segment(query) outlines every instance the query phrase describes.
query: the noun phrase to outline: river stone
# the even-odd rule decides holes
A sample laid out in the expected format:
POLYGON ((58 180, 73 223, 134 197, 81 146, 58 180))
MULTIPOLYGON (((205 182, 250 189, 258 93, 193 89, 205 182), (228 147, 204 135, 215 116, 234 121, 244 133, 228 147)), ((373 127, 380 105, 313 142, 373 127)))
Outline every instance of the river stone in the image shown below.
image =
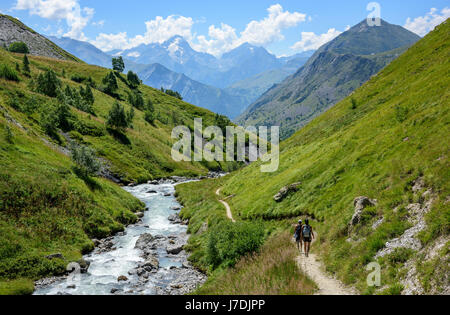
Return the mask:
POLYGON ((87 273, 90 266, 91 262, 87 261, 86 260, 82 258, 83 259, 81 259, 77 262, 80 266, 80 271, 82 274, 87 273))
POLYGON ((166 247, 166 252, 169 254, 178 255, 183 249, 183 245, 181 244, 175 243, 177 244, 171 244, 166 247))
POLYGON ((153 270, 154 269, 159 269, 159 261, 157 257, 151 255, 147 257, 145 261, 142 265, 141 267, 145 269, 145 270, 149 272, 153 270))
POLYGON ((142 250, 145 250, 149 244, 155 240, 155 239, 151 234, 147 233, 142 235, 141 235, 137 241, 136 240, 135 248, 142 250))
POLYGON ((119 282, 124 281, 124 282, 128 281, 128 278, 127 277, 122 275, 123 276, 119 276, 117 280, 119 282))

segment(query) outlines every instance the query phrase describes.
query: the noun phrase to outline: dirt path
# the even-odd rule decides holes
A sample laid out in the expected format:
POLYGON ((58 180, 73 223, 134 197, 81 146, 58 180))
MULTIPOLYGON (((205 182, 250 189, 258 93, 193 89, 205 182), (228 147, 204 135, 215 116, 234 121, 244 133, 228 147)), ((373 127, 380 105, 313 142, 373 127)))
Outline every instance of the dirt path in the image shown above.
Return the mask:
MULTIPOLYGON (((219 202, 223 204, 226 209, 227 215, 228 218, 234 223, 236 222, 233 217, 230 206, 229 205, 226 201, 222 200, 219 200, 219 202)), ((219 196, 220 196, 221 187, 216 191, 216 195, 219 196)))
POLYGON ((315 282, 319 289, 316 295, 359 295, 355 289, 347 287, 342 283, 338 280, 333 278, 326 273, 321 263, 318 259, 316 254, 310 253, 308 259, 302 252, 297 258, 297 263, 300 269, 302 269, 309 278, 315 282))
MULTIPOLYGON (((309 278, 315 282, 319 289, 316 295, 359 295, 355 289, 347 287, 338 280, 333 278, 326 274, 322 265, 315 254, 310 253, 308 259, 304 254, 300 254, 297 258, 297 263, 299 268, 303 270, 309 278)), ((229 205, 225 200, 219 200, 219 202, 223 204, 226 209, 227 216, 232 222, 236 222, 232 215, 231 209, 229 205)), ((221 187, 216 192, 216 196, 220 196, 221 187)), ((317 232, 316 235, 317 238, 317 232)))

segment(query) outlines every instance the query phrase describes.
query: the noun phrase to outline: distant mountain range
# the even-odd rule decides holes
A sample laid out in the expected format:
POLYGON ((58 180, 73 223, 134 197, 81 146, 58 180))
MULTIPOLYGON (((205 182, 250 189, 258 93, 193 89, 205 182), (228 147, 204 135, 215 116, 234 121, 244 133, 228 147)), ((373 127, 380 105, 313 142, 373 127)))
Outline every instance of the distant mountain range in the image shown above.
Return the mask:
MULTIPOLYGON (((246 107, 250 102, 244 97, 233 95, 226 91, 194 80, 183 74, 172 71, 166 67, 158 63, 148 64, 140 64, 125 57, 126 71, 131 70, 137 73, 143 82, 145 84, 159 89, 161 87, 177 91, 182 95, 185 101, 208 109, 215 112, 229 117, 234 118, 241 114, 246 107)), ((67 38, 63 38, 49 37, 50 40, 62 47, 87 63, 104 67, 111 68, 111 61, 113 56, 100 50, 90 43, 80 41, 67 38)))
POLYGON ((157 43, 139 46, 128 50, 104 52, 89 43, 66 38, 48 37, 54 42, 87 63, 111 68, 111 57, 120 55, 124 57, 127 70, 132 70, 137 73, 144 83, 157 88, 161 87, 178 91, 187 102, 197 105, 227 116, 233 119, 242 114, 247 107, 274 84, 279 83, 288 76, 292 74, 309 59, 312 53, 304 53, 288 57, 279 58, 269 53, 265 48, 244 44, 218 58, 206 53, 197 52, 181 36, 176 36, 161 44, 157 43))
POLYGON ((294 74, 285 79, 281 84, 275 85, 250 106, 236 121, 243 125, 265 125, 270 126, 277 125, 281 126, 282 137, 287 138, 311 120, 350 94, 421 38, 400 26, 390 24, 384 21, 380 27, 369 27, 365 20, 323 46, 311 57, 307 63, 294 74))

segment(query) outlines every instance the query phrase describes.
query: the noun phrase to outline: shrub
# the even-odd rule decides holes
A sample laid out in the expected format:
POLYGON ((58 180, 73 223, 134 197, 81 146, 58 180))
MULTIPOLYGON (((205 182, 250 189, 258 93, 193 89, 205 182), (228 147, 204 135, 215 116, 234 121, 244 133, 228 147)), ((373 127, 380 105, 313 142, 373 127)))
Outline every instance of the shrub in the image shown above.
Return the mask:
POLYGON ((39 93, 46 95, 50 97, 56 97, 61 86, 61 82, 58 78, 56 74, 53 70, 48 70, 43 74, 39 74, 36 84, 37 84, 36 89, 39 93))
POLYGON ((92 175, 99 171, 100 167, 100 163, 97 159, 93 150, 88 147, 81 145, 76 144, 75 142, 71 142, 70 147, 72 160, 77 166, 83 175, 88 176, 92 175))
POLYGON ((16 71, 15 71, 6 65, 4 64, 3 63, 0 67, 0 78, 3 78, 10 81, 14 81, 19 82, 20 80, 16 71))
POLYGON ((149 124, 154 125, 155 123, 155 116, 154 112, 149 111, 151 110, 147 110, 146 109, 144 118, 149 124))
POLYGON ((124 108, 120 103, 116 101, 110 111, 108 115, 107 123, 106 123, 108 127, 110 127, 114 129, 122 130, 131 127, 133 118, 134 118, 134 112, 133 108, 129 111, 131 112, 126 113, 124 108))
POLYGON ((129 84, 131 88, 136 88, 141 84, 141 80, 139 79, 138 75, 131 71, 129 71, 127 75, 127 79, 129 84))
POLYGON ((104 85, 103 90, 103 92, 110 95, 115 97, 117 95, 115 94, 118 88, 118 84, 115 75, 111 72, 105 76, 102 81, 103 85, 104 85))
POLYGON ((29 52, 28 46, 25 43, 21 42, 15 42, 11 44, 10 43, 9 50, 10 52, 19 53, 28 54, 29 52))
POLYGON ((145 102, 140 92, 133 92, 132 93, 128 93, 128 99, 130 104, 134 107, 141 110, 144 108, 145 104, 145 102))
POLYGON ((221 265, 228 266, 234 266, 240 257, 253 252, 257 251, 264 242, 265 234, 262 224, 242 222, 234 223, 226 221, 217 225, 210 230, 206 252, 206 262, 214 269, 221 265))
POLYGON ((25 75, 30 76, 30 71, 31 73, 29 60, 28 58, 26 54, 25 54, 23 59, 23 63, 22 67, 25 75))
POLYGON ((77 83, 82 83, 88 80, 88 78, 84 76, 77 74, 75 74, 71 76, 71 80, 77 83))

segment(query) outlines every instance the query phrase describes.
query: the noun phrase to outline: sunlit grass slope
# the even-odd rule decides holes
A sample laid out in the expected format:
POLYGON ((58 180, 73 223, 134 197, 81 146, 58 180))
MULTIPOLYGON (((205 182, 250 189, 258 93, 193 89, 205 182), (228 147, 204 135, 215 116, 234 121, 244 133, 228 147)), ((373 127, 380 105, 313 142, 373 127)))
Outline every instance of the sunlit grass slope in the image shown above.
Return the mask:
MULTIPOLYGON (((417 202, 412 192, 413 182, 421 176, 436 197, 431 211, 426 217, 427 229, 419 235, 425 246, 440 236, 449 234, 450 212, 448 204, 450 174, 449 170, 450 104, 449 100, 450 72, 450 22, 446 21, 351 95, 281 144, 281 158, 279 171, 272 173, 261 173, 259 163, 255 163, 224 178, 217 185, 223 186, 223 194, 234 197, 229 200, 235 219, 249 221, 260 219, 272 222, 276 220, 291 220, 292 224, 298 216, 315 218, 313 225, 319 230, 320 240, 314 247, 321 253, 328 271, 335 274, 346 283, 354 285, 363 293, 374 293, 374 288, 367 288, 365 267, 388 240, 401 235, 411 225, 407 219, 406 205, 417 202), (378 206, 366 210, 365 220, 351 236, 359 241, 349 242, 348 224, 354 212, 353 200, 359 196, 366 196, 378 200, 378 206), (281 188, 296 182, 302 182, 299 191, 291 194, 282 202, 276 203, 273 197, 281 188), (385 221, 376 229, 372 229, 371 224, 383 216, 385 221)), ((390 288, 385 292, 398 293, 401 264, 391 266, 383 265, 383 286, 390 288)), ((208 213, 208 200, 198 204, 190 203, 186 213, 193 213, 193 227, 201 224, 194 219, 208 213)), ((442 278, 443 274, 430 274, 429 270, 419 276, 424 283, 431 278, 442 278)), ((185 198, 183 190, 179 189, 181 199, 185 198)))

